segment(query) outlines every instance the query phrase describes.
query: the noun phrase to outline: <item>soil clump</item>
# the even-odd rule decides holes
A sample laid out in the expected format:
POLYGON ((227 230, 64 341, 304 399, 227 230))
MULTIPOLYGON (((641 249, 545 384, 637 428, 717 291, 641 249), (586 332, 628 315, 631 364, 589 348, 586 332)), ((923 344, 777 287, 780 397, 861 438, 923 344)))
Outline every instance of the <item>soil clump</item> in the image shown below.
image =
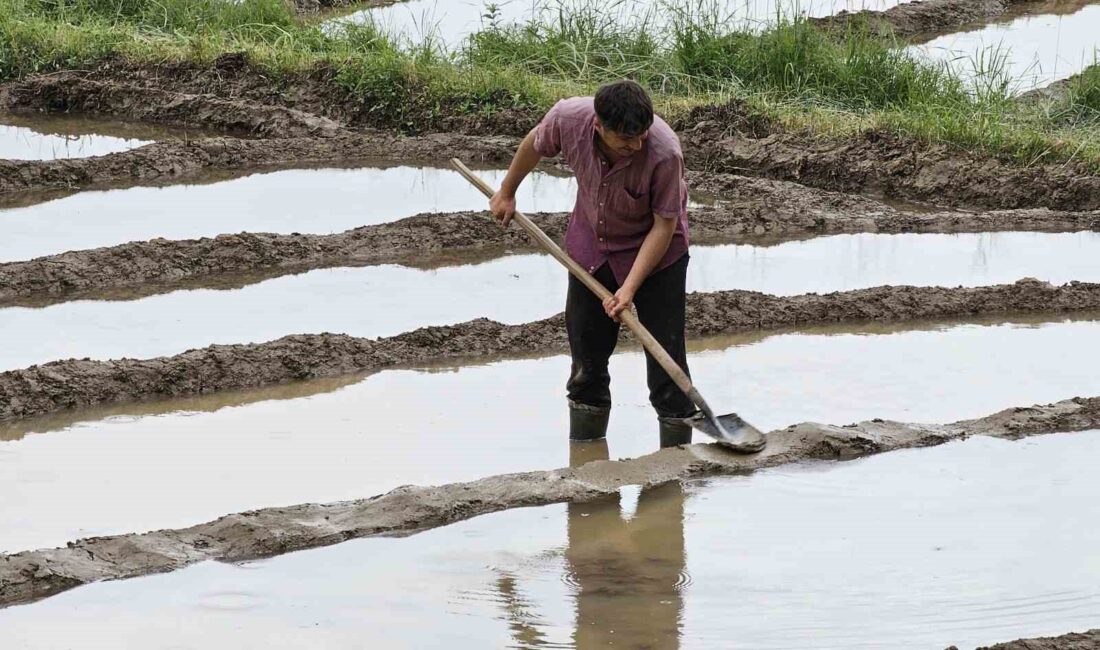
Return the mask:
POLYGON ((735 455, 714 444, 697 444, 665 449, 636 459, 593 462, 574 468, 493 476, 469 482, 432 487, 405 486, 376 497, 361 500, 264 509, 229 515, 189 528, 85 539, 69 543, 66 548, 32 551, 0 556, 0 607, 30 602, 94 581, 127 578, 174 570, 204 560, 243 561, 328 545, 366 536, 408 534, 501 510, 563 502, 585 502, 617 491, 624 485, 653 486, 702 475, 746 472, 800 461, 847 459, 906 448, 931 446, 977 434, 1009 438, 1100 428, 1100 398, 1075 398, 1053 404, 1009 409, 980 419, 944 424, 908 424, 877 419, 845 426, 804 423, 769 433, 769 446, 758 455, 735 455))
MULTIPOLYGON (((171 356, 140 360, 63 360, 0 373, 0 420, 37 416, 74 408, 268 386, 299 380, 373 372, 400 365, 559 353, 567 349, 563 314, 521 325, 506 325, 483 318, 451 326, 426 327, 391 337, 370 339, 330 333, 294 335, 259 344, 215 345, 171 356)), ((1011 284, 974 288, 888 286, 853 291, 783 297, 742 290, 688 294, 686 335, 695 338, 721 334, 835 323, 890 322, 1002 315, 1075 313, 1100 309, 1100 284, 1075 282, 1057 287, 1030 278, 1011 284)))

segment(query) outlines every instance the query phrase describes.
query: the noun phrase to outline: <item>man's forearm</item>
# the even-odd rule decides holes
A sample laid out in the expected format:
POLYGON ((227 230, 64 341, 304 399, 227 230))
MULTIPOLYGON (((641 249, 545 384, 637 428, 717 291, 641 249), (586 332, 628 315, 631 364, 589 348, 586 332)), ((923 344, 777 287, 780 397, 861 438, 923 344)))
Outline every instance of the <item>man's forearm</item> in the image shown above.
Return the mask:
POLYGON ((526 177, 539 163, 542 157, 535 149, 534 145, 535 131, 531 130, 519 145, 500 188, 501 192, 509 196, 514 196, 520 185, 526 177))
POLYGON ((654 224, 650 231, 644 239, 634 263, 627 277, 624 281, 623 286, 636 292, 660 262, 667 251, 674 235, 678 219, 670 219, 654 214, 654 224))

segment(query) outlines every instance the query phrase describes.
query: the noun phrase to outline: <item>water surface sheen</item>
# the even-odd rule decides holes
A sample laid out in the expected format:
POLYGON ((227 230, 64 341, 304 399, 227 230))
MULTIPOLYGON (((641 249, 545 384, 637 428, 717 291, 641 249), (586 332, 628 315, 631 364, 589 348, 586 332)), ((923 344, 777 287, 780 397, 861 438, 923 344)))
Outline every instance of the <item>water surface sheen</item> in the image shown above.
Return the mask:
MULTIPOLYGON (((547 255, 515 255, 476 264, 425 270, 393 265, 328 269, 272 279, 233 290, 187 290, 130 301, 73 301, 40 308, 0 308, 0 329, 13 344, 0 347, 0 371, 67 358, 145 358, 176 353, 215 343, 261 342, 296 333, 336 332, 369 337, 392 335, 430 325, 446 325, 486 316, 505 323, 525 323, 561 312, 566 288, 566 273, 547 255)), ((739 245, 692 248, 688 280, 689 291, 746 289, 781 295, 849 290, 884 285, 983 286, 1032 277, 1060 284, 1073 280, 1100 282, 1100 233, 1049 233, 842 235, 766 247, 739 245)))
POLYGON ((989 81, 990 77, 979 74, 983 70, 1003 65, 1012 92, 1025 92, 1071 76, 1096 62, 1096 49, 1100 44, 1097 28, 1100 23, 1100 4, 1089 4, 1068 15, 1057 13, 1019 16, 1006 21, 994 22, 973 30, 944 35, 912 48, 921 55, 947 62, 966 78, 989 81))
POLYGON ((237 566, 207 563, 170 574, 83 587, 39 603, 0 611, 0 624, 20 648, 207 648, 211 644, 244 648, 367 647, 657 648, 661 649, 772 648, 966 648, 1014 638, 1056 634, 1093 627, 1100 613, 1100 512, 1100 474, 1092 470, 1100 448, 1100 430, 1011 442, 979 437, 934 448, 901 451, 857 461, 781 468, 745 477, 631 490, 594 502, 505 511, 404 538, 366 539, 237 566))
POLYGON ((116 133, 110 122, 105 124, 80 120, 51 118, 47 119, 23 120, 14 116, 0 115, 0 159, 15 160, 50 160, 98 156, 128 150, 151 143, 132 134, 121 135, 116 133))
MULTIPOLYGON (((474 366, 385 371, 348 386, 348 378, 154 404, 121 406, 88 422, 74 422, 63 413, 49 420, 0 424, 0 478, 0 552, 55 546, 85 536, 186 526, 252 508, 370 497, 403 484, 434 485, 517 471, 558 468, 568 464, 565 382, 569 369, 568 356, 498 361, 474 366)), ((987 415, 1003 408, 1100 394, 1093 350, 1100 349, 1100 321, 940 324, 905 330, 883 326, 824 329, 789 334, 728 337, 699 341, 691 353, 692 374, 710 402, 721 411, 736 410, 766 431, 806 420, 841 424, 877 417, 906 421, 945 422, 987 415)), ((635 457, 657 447, 656 419, 647 401, 642 355, 629 349, 611 359, 613 400, 609 439, 611 457, 635 457)), ((77 411, 70 418, 97 417, 77 411)))
MULTIPOLYGON (((184 239, 239 232, 312 233, 339 232, 360 226, 387 222, 421 213, 487 209, 486 199, 456 172, 451 169, 405 167, 337 169, 298 169, 256 174, 218 182, 84 192, 30 206, 0 210, 0 261, 23 260, 72 250, 87 249, 155 238, 184 239)), ((530 212, 571 210, 575 199, 575 180, 536 171, 521 187, 516 202, 530 212)), ((494 187, 503 178, 504 170, 478 172, 494 187)))

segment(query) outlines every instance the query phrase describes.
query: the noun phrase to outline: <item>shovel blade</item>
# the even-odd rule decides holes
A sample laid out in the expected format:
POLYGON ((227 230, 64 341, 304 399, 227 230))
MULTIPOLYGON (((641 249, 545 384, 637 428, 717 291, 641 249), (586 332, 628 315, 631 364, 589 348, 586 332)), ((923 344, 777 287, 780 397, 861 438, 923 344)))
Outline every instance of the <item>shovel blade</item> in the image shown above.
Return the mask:
POLYGON ((756 453, 764 449, 766 445, 766 439, 763 433, 755 427, 745 421, 735 413, 718 416, 712 419, 702 413, 698 413, 687 421, 696 429, 711 437, 724 446, 737 453, 756 453))

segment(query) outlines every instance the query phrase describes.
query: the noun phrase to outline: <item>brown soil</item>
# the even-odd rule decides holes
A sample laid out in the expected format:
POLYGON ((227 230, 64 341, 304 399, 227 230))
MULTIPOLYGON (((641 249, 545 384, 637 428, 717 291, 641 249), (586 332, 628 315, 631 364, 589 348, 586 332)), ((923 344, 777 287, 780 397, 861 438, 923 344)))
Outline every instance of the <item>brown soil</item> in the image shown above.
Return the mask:
MULTIPOLYGON (((115 62, 88 73, 31 77, 0 88, 0 97, 19 110, 65 110, 100 111, 137 120, 156 119, 208 127, 214 125, 270 136, 315 132, 333 137, 282 137, 242 144, 226 138, 160 144, 95 159, 54 162, 0 163, 0 193, 56 187, 78 188, 103 183, 170 177, 203 168, 238 168, 243 165, 280 164, 379 156, 389 159, 418 158, 430 152, 506 162, 516 141, 540 116, 532 111, 506 112, 489 119, 470 111, 410 107, 401 116, 380 115, 369 99, 353 98, 335 83, 332 70, 318 70, 291 80, 271 80, 241 57, 224 56, 207 70, 183 65, 138 69, 115 62), (381 132, 341 136, 340 127, 360 129, 366 126, 419 132, 437 130, 447 133, 407 139, 381 132)), ((1100 209, 1100 177, 1075 164, 1023 166, 941 145, 931 145, 874 132, 839 140, 782 131, 736 104, 701 108, 677 120, 690 169, 782 179, 831 190, 894 196, 960 207, 1010 209, 1041 207, 1062 210, 1100 209)))
POLYGON ((1100 428, 1100 398, 1077 398, 1049 405, 1009 409, 984 418, 942 425, 899 423, 876 419, 842 427, 807 423, 768 433, 769 445, 761 454, 737 456, 718 446, 700 444, 671 448, 632 460, 592 462, 577 468, 493 476, 470 482, 431 487, 404 486, 377 497, 353 501, 265 509, 230 515, 190 528, 86 539, 69 543, 66 547, 0 556, 0 606, 28 603, 94 581, 126 578, 175 570, 203 560, 241 561, 334 544, 360 537, 411 533, 510 508, 592 500, 627 485, 653 486, 706 474, 739 473, 801 461, 847 459, 899 449, 930 446, 973 435, 1011 437, 1100 428))
MULTIPOLYGON (((1055 637, 1048 637, 1029 639, 1023 639, 980 648, 976 650, 1100 650, 1100 628, 1080 633, 1071 633, 1055 637)), ((958 650, 954 645, 947 650, 958 650)))
MULTIPOLYGON (((373 225, 329 235, 251 233, 227 234, 213 238, 173 241, 159 239, 90 250, 73 251, 29 261, 0 263, 0 305, 40 305, 81 296, 133 298, 183 287, 210 286, 234 287, 277 276, 322 267, 399 263, 421 267, 438 266, 452 260, 492 259, 511 252, 532 250, 529 238, 516 227, 502 232, 486 213, 424 214, 385 224, 373 225)), ((932 211, 904 211, 868 198, 817 190, 782 181, 703 173, 692 175, 693 186, 721 193, 720 205, 692 209, 692 236, 694 243, 772 242, 825 234, 864 232, 1100 231, 1100 212, 1056 212, 1045 210, 1017 210, 982 212, 932 211)), ((567 214, 533 215, 537 223, 555 239, 563 237, 567 214)))
MULTIPOLYGON (((0 373, 0 420, 36 416, 74 408, 276 385, 297 380, 370 372, 400 365, 492 357, 558 353, 567 349, 562 315, 520 325, 505 325, 484 318, 451 326, 429 327, 377 340, 334 334, 293 335, 261 344, 217 345, 172 356, 144 360, 124 359, 106 361, 66 360, 0 373)), ((887 322, 1000 315, 1073 313, 1100 309, 1100 284, 1074 282, 1059 287, 1027 278, 1012 284, 978 288, 882 287, 855 291, 782 297, 740 290, 689 294, 687 335, 692 337, 830 323, 887 322)))

